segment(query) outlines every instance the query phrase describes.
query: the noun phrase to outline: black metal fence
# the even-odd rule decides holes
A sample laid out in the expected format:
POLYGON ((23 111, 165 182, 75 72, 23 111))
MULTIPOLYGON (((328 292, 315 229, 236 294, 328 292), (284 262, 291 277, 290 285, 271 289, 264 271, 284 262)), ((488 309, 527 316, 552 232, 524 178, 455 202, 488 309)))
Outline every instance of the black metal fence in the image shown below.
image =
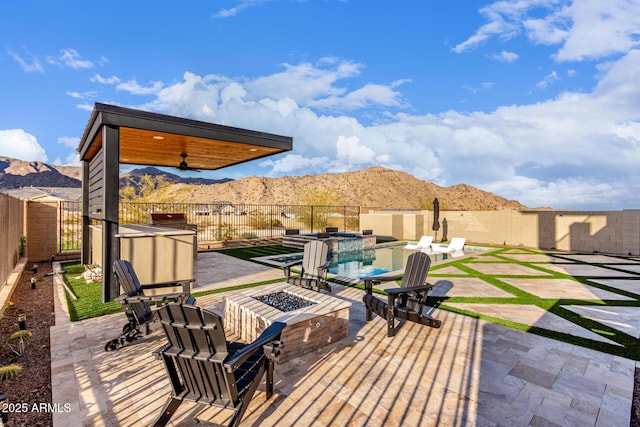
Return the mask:
MULTIPOLYGON (((197 225, 197 240, 199 245, 235 240, 252 239, 269 239, 283 236, 286 229, 298 229, 302 234, 323 231, 328 227, 334 227, 341 231, 359 231, 359 222, 360 208, 356 206, 325 206, 236 204, 225 202, 218 202, 206 204, 198 203, 150 203, 120 202, 119 224, 150 224, 150 213, 185 213, 188 223, 197 225)), ((78 251, 81 246, 81 202, 62 202, 60 208, 59 251, 78 251)))

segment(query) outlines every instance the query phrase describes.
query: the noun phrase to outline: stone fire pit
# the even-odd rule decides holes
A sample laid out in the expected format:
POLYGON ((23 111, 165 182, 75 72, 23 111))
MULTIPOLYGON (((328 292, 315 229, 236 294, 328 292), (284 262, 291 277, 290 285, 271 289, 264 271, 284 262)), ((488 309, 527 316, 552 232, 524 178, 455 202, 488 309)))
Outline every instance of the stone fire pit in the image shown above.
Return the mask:
POLYGON ((285 361, 329 344, 348 336, 349 310, 351 303, 326 294, 319 293, 288 284, 277 284, 252 289, 231 294, 224 297, 224 323, 227 328, 247 342, 253 342, 273 321, 279 321, 287 324, 280 337, 285 346, 279 360, 285 361), (301 308, 295 307, 310 304, 301 308))

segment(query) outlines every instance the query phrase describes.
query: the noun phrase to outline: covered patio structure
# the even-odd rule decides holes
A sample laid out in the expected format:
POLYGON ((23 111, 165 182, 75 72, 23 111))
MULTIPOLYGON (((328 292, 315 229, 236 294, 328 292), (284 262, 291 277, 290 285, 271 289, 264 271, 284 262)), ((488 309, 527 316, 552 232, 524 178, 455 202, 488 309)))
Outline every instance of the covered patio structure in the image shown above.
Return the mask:
POLYGON ((102 301, 106 302, 114 299, 119 294, 112 269, 113 261, 120 258, 120 249, 116 239, 119 223, 119 165, 125 164, 175 167, 183 171, 196 169, 215 170, 291 150, 293 138, 177 117, 105 104, 96 103, 78 147, 83 170, 82 185, 82 263, 90 258, 90 225, 94 223, 102 226, 102 258, 103 278, 102 301))

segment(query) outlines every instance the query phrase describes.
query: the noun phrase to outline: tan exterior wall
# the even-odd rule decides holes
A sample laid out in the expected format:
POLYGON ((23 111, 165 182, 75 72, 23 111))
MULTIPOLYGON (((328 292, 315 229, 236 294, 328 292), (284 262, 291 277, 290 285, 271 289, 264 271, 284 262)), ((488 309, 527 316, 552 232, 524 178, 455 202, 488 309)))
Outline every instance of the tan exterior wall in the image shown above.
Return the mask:
POLYGON ((11 275, 21 256, 26 255, 20 253, 20 242, 23 232, 25 218, 23 201, 4 194, 0 194, 0 291, 11 275))
POLYGON ((57 248, 57 242, 58 216, 59 208, 57 202, 48 202, 44 203, 29 201, 26 204, 26 255, 30 262, 34 262, 46 260, 50 260, 52 256, 56 254, 57 248))
MULTIPOLYGON (((440 230, 437 235, 437 240, 464 237, 470 242, 484 244, 531 247, 535 248, 607 253, 627 255, 640 255, 640 210, 608 211, 515 211, 505 210, 503 211, 443 211, 440 215, 440 230)), ((392 236, 397 239, 416 240, 422 235, 434 235, 432 229, 432 213, 424 211, 410 213, 379 211, 361 215, 360 229, 372 229, 375 234, 392 236), (423 226, 421 232, 414 232, 420 222, 423 226), (399 223, 403 226, 393 226, 399 223)))

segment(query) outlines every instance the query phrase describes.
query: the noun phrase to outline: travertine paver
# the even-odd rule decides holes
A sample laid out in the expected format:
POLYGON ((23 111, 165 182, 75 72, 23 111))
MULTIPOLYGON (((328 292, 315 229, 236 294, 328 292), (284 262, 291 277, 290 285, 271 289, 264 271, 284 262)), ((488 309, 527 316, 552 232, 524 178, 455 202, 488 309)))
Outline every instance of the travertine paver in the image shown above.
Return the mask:
POLYGON ((485 297, 510 298, 515 296, 478 278, 469 277, 465 278, 456 277, 449 279, 432 279, 431 283, 435 286, 429 294, 430 296, 439 297, 447 296, 452 297, 458 296, 485 297))
POLYGON ((627 273, 615 270, 597 266, 580 264, 547 264, 543 265, 540 265, 540 267, 568 275, 582 277, 628 277, 635 276, 631 273, 627 273))
MULTIPOLYGON (((519 275, 542 276, 549 276, 551 273, 539 270, 523 265, 508 263, 469 263, 465 265, 484 274, 495 275, 519 275)), ((547 268, 545 264, 543 268, 547 268)))
POLYGON ((590 281, 623 290, 629 292, 635 293, 640 295, 640 280, 634 279, 597 279, 591 278, 590 281))
POLYGON ((607 265, 607 266, 627 271, 635 273, 640 273, 640 264, 636 263, 634 264, 621 264, 607 265))
POLYGON ((564 305, 563 307, 583 316, 599 322, 640 339, 640 308, 636 307, 614 306, 594 306, 572 305, 564 305))
MULTIPOLYGON (((408 322, 399 324, 395 338, 386 338, 386 321, 378 317, 366 323, 361 290, 335 285, 332 295, 352 302, 348 337, 319 350, 276 366, 275 396, 266 403, 262 384, 250 405, 242 425, 267 425, 280 426, 303 425, 431 426, 442 425, 524 426, 535 425, 629 425, 633 383, 634 361, 507 328, 472 318, 436 309, 430 313, 444 322, 442 328, 434 329, 408 322)), ((109 425, 146 426, 156 417, 169 392, 169 385, 161 363, 150 355, 164 343, 160 330, 115 352, 104 353, 104 342, 118 332, 124 321, 123 313, 70 324, 67 316, 61 315, 65 293, 60 286, 56 302, 56 326, 51 330, 53 402, 71 402, 72 412, 54 414, 54 426, 81 425, 109 425)), ((196 274, 198 283, 217 288, 220 283, 235 283, 233 274, 242 276, 244 283, 263 277, 282 277, 282 271, 258 271, 246 276, 244 261, 205 256, 201 252, 197 264, 206 259, 210 266, 196 274)), ((555 327, 564 332, 580 335, 586 331, 557 316, 522 312, 530 310, 528 306, 517 305, 509 315, 542 327, 555 327)), ((212 422, 215 411, 194 404, 184 404, 169 425, 194 426, 197 418, 212 422)), ((198 297, 198 304, 220 307, 224 293, 198 297)), ((458 281, 472 278, 436 277, 432 281, 452 281, 454 290, 458 281)), ((495 274, 509 274, 514 264, 503 264, 505 270, 495 274)), ((561 288, 566 284, 547 277, 550 282, 561 288)), ((622 279, 626 285, 631 286, 630 279, 622 279)))
POLYGON ((562 257, 578 261, 586 262, 594 264, 606 264, 625 263, 629 263, 628 259, 621 257, 617 257, 604 255, 590 254, 567 254, 562 257))
POLYGON ((548 255, 544 254, 520 253, 505 253, 500 255, 510 259, 526 262, 544 263, 553 262, 558 262, 562 263, 568 261, 561 258, 548 255))
POLYGON ((553 331, 562 332, 572 335, 616 345, 618 344, 610 340, 590 331, 563 318, 538 307, 516 304, 482 304, 460 303, 446 303, 447 306, 463 309, 499 318, 535 326, 553 331))
POLYGON ((468 273, 454 266, 448 266, 441 268, 437 269, 431 268, 428 276, 430 277, 436 275, 468 275, 468 273))
POLYGON ((587 285, 570 279, 548 279, 542 278, 538 279, 516 278, 501 278, 500 280, 541 298, 556 299, 581 299, 592 300, 596 299, 603 300, 633 300, 623 295, 611 292, 592 286, 587 285))

